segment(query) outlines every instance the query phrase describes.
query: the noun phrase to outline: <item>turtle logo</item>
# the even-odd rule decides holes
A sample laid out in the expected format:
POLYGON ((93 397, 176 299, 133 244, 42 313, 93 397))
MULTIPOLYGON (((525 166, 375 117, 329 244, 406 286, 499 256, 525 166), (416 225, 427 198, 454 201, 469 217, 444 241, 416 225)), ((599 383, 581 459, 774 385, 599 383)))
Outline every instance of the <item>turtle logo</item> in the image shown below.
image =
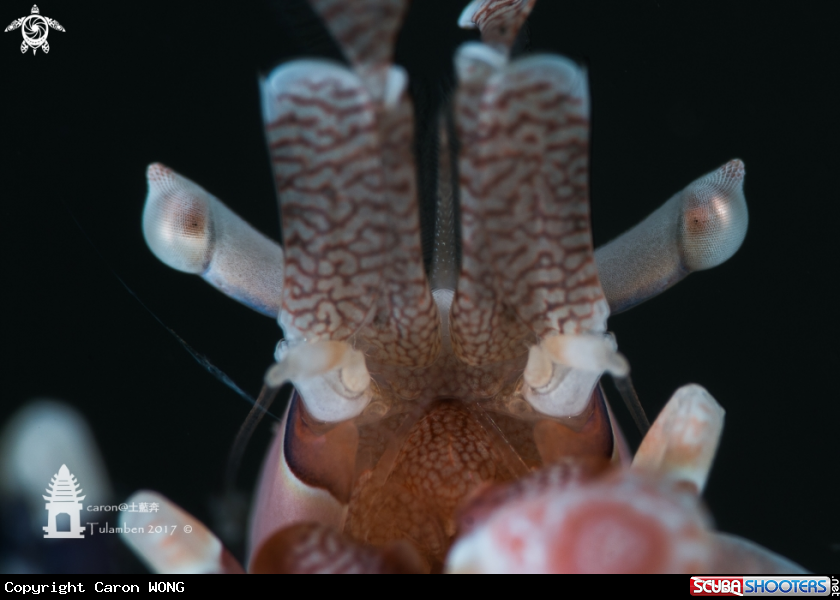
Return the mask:
POLYGON ((31 47, 34 55, 39 47, 43 49, 44 53, 49 53, 49 45, 47 41, 48 32, 50 27, 64 33, 65 29, 57 21, 48 18, 41 15, 37 5, 33 5, 30 15, 13 21, 5 30, 5 32, 11 31, 20 27, 22 29, 23 41, 21 48, 21 53, 26 53, 27 49, 31 47))

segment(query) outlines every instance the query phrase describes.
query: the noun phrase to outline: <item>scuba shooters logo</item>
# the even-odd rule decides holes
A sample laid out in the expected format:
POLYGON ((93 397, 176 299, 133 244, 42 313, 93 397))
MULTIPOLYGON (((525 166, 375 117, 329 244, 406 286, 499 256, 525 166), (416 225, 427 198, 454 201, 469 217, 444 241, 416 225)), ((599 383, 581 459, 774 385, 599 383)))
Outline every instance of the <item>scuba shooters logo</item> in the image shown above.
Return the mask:
POLYGON ((832 591, 831 579, 827 576, 763 576, 744 575, 740 576, 692 576, 690 582, 690 595, 695 596, 830 596, 832 591))

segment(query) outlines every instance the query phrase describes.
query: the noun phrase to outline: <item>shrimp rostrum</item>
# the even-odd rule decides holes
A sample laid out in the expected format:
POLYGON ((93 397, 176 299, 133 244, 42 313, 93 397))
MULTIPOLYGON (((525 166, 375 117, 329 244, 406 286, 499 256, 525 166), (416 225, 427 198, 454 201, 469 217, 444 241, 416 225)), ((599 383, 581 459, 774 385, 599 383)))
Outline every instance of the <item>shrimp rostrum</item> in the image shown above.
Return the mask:
MULTIPOLYGON (((588 193, 589 107, 586 74, 573 61, 538 53, 512 59, 509 52, 535 0, 473 0, 461 14, 460 25, 480 29, 481 41, 461 45, 454 58, 458 86, 447 117, 440 117, 432 259, 424 263, 413 145, 414 118, 405 71, 391 61, 407 0, 309 0, 344 52, 350 66, 317 59, 292 60, 274 69, 262 82, 262 109, 282 218, 283 248, 262 236, 203 188, 159 164, 150 165, 143 227, 150 249, 167 265, 202 277, 225 294, 277 320, 285 336, 265 377, 266 394, 291 381, 295 389, 264 465, 252 513, 247 570, 259 572, 797 572, 802 568, 748 541, 714 531, 699 499, 721 435, 725 411, 697 384, 678 389, 650 427, 632 460, 613 420, 598 380, 606 372, 627 390, 629 366, 607 329, 607 317, 657 295, 690 273, 719 265, 735 253, 745 237, 748 217, 743 191, 744 164, 736 158, 689 184, 638 225, 600 249, 592 249, 588 193)), ((161 572, 242 570, 208 529, 197 526, 191 535, 124 537, 149 566, 161 572)), ((143 490, 133 498, 161 504, 158 514, 123 515, 124 520, 186 521, 189 516, 162 496, 143 490)))

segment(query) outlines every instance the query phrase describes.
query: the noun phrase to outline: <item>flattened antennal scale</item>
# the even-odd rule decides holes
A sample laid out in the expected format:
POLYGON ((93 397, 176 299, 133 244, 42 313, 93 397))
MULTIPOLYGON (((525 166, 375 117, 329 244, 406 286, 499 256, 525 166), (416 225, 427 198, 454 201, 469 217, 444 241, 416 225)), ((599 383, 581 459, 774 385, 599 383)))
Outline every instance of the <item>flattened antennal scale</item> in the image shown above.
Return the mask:
POLYGON ((628 371, 627 362, 615 352, 614 341, 603 337, 609 309, 598 279, 591 239, 588 200, 588 101, 584 74, 569 60, 551 56, 535 56, 506 64, 506 58, 485 45, 471 44, 461 48, 455 61, 463 88, 456 104, 462 147, 460 160, 461 214, 463 233, 463 263, 452 311, 453 345, 458 356, 467 364, 481 364, 518 357, 530 347, 525 375, 525 396, 539 411, 556 416, 566 416, 582 412, 603 370, 622 375, 628 371))
MULTIPOLYGON (((595 269, 589 223, 587 167, 588 135, 588 110, 584 75, 570 62, 558 57, 538 56, 517 61, 489 80, 481 100, 481 116, 476 127, 476 135, 464 149, 462 179, 464 220, 478 232, 466 237, 480 242, 464 252, 465 256, 483 252, 488 271, 483 282, 539 339, 551 334, 575 334, 604 331, 608 309, 595 269)), ((464 276, 471 277, 471 269, 464 268, 464 276)))
POLYGON ((333 36, 343 50, 355 73, 361 78, 372 97, 379 100, 387 97, 393 85, 394 70, 402 71, 392 65, 395 41, 408 4, 407 0, 355 0, 351 3, 340 0, 309 0, 312 7, 319 13, 333 36))
POLYGON ((505 67, 510 46, 533 5, 531 1, 487 0, 474 0, 463 11, 457 23, 463 28, 479 28, 484 41, 495 40, 494 47, 476 43, 464 44, 456 53, 455 59, 458 87, 454 111, 461 153, 457 161, 458 165, 461 231, 461 268, 450 316, 450 328, 453 348, 457 356, 468 365, 479 365, 512 359, 523 352, 532 336, 525 326, 516 319, 502 303, 495 286, 493 267, 485 262, 483 254, 490 242, 482 220, 481 198, 476 196, 473 186, 480 185, 481 177, 479 151, 479 111, 488 80, 505 67), (507 37, 499 40, 495 34, 500 26, 506 30, 507 37))
POLYGON ((459 26, 466 29, 477 28, 481 31, 482 42, 500 53, 507 54, 513 45, 520 30, 534 6, 536 0, 472 0, 463 10, 458 21, 459 26))
POLYGON ((412 149, 413 137, 413 110, 406 92, 407 77, 403 69, 392 64, 395 40, 408 4, 406 0, 361 0, 349 3, 338 0, 313 0, 312 4, 344 51, 371 100, 376 123, 381 161, 384 202, 378 216, 386 218, 388 224, 387 259, 374 316, 359 335, 370 345, 366 352, 370 359, 381 363, 413 367, 429 365, 440 352, 439 316, 423 269, 417 196, 417 187, 412 149))
POLYGON ((370 99, 359 79, 341 66, 319 60, 301 60, 289 63, 276 70, 263 85, 263 105, 266 131, 282 214, 285 251, 285 277, 279 322, 290 342, 327 340, 347 342, 370 316, 381 280, 388 240, 385 202, 374 109, 370 99))
POLYGON ((416 185, 412 156, 412 110, 405 91, 406 73, 390 64, 393 39, 406 3, 402 2, 363 2, 351 4, 326 1, 313 3, 354 64, 355 72, 324 60, 297 60, 276 69, 263 84, 264 117, 282 215, 285 244, 285 278, 279 322, 287 337, 282 361, 288 361, 306 345, 326 342, 342 344, 348 356, 334 362, 340 370, 337 378, 325 372, 299 376, 280 364, 270 370, 266 381, 274 387, 285 380, 293 380, 307 402, 330 403, 321 377, 333 378, 326 384, 345 400, 363 396, 341 410, 315 411, 331 422, 356 416, 370 400, 366 359, 382 364, 422 368, 434 361, 440 350, 440 320, 423 270, 416 185), (377 40, 357 27, 359 20, 376 24, 377 40), (319 384, 307 391, 305 379, 319 378, 319 384), (362 352, 362 359, 349 357, 362 352))

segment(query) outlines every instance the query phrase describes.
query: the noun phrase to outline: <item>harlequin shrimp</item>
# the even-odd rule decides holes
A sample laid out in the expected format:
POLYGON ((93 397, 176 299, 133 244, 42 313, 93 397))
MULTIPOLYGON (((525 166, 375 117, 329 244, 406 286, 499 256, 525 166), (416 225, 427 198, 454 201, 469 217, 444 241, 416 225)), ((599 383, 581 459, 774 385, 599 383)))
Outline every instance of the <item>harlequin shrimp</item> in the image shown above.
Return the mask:
MULTIPOLYGON (((284 332, 253 417, 263 413, 281 385, 291 381, 295 389, 265 462, 253 509, 247 570, 259 572, 786 572, 802 568, 750 542, 714 531, 699 499, 721 435, 725 411, 702 387, 690 384, 677 390, 650 427, 639 407, 635 408, 644 439, 632 459, 598 382, 607 372, 634 405, 628 364, 606 327, 608 314, 626 310, 662 292, 692 272, 717 266, 735 253, 745 237, 748 215, 742 188, 746 168, 737 158, 691 183, 635 227, 596 251, 591 241, 588 189, 589 107, 586 73, 572 61, 554 55, 511 56, 511 50, 535 0, 474 0, 465 9, 458 24, 480 30, 482 40, 461 45, 454 58, 458 89, 449 111, 440 117, 432 260, 424 262, 413 139, 414 117, 404 70, 392 63, 393 47, 407 4, 406 0, 310 0, 348 59, 349 67, 324 60, 298 59, 279 65, 262 82, 263 117, 282 215, 283 248, 264 237, 204 189, 160 164, 150 165, 143 228, 149 247, 167 266, 199 275, 223 293, 276 320, 284 332)), ((129 500, 160 505, 158 513, 123 513, 122 526, 191 524, 191 534, 127 536, 123 538, 152 569, 161 572, 239 572, 243 570, 212 533, 160 494, 141 490, 129 500)))

